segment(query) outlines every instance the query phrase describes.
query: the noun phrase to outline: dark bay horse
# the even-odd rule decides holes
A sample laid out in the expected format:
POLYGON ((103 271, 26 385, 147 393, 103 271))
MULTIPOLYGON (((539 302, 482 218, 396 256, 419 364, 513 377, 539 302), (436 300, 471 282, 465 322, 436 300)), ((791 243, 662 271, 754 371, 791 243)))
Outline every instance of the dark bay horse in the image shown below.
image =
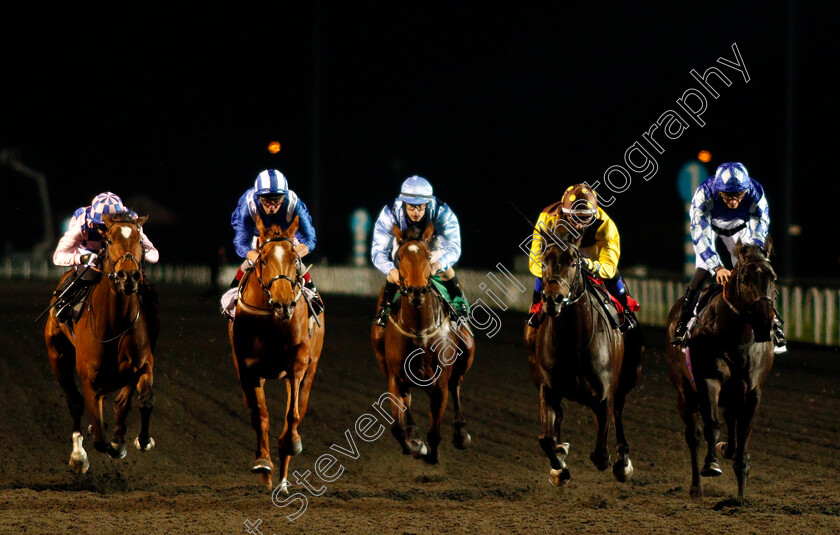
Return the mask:
MULTIPOLYGON (((107 229, 100 257, 102 266, 100 277, 88 295, 81 315, 76 323, 62 323, 57 319, 55 307, 50 310, 45 329, 46 346, 54 375, 65 392, 73 421, 71 468, 75 473, 85 473, 89 467, 88 457, 82 445, 81 419, 85 406, 92 420, 93 443, 96 451, 107 452, 112 458, 123 458, 126 454, 125 440, 126 428, 125 421, 133 394, 137 389, 141 423, 140 432, 134 442, 136 448, 144 453, 156 445, 149 433, 149 423, 154 401, 152 389, 154 360, 153 351, 159 330, 156 307, 148 293, 141 299, 141 292, 145 287, 145 276, 141 266, 144 254, 139 230, 148 217, 133 218, 126 213, 103 217, 107 229), (104 439, 103 410, 104 395, 119 390, 114 402, 114 433, 110 444, 104 439), (79 391, 75 382, 76 372, 81 380, 83 395, 79 391)), ((72 274, 72 270, 64 274, 58 287, 72 274)))
POLYGON ((398 245, 397 254, 401 296, 398 310, 392 313, 385 328, 373 324, 371 335, 372 344, 379 364, 388 381, 389 393, 403 405, 392 402, 392 433, 401 446, 404 453, 433 464, 439 461, 440 426, 450 393, 453 398, 455 411, 453 443, 457 449, 468 449, 471 441, 461 409, 460 390, 464 375, 472 364, 475 348, 473 334, 467 324, 458 325, 450 319, 449 312, 444 303, 431 294, 431 253, 429 245, 434 229, 431 224, 421 233, 410 228, 404 236, 397 226, 392 229, 398 245), (428 448, 417 435, 417 427, 412 415, 410 389, 412 385, 422 388, 430 397, 430 428, 427 434, 428 448))
POLYGON ((322 311, 317 321, 309 317, 306 302, 302 300, 303 282, 300 267, 301 260, 295 250, 293 241, 299 222, 297 216, 286 231, 275 225, 266 228, 258 218, 257 225, 259 233, 259 256, 253 268, 242 280, 234 319, 228 326, 234 361, 243 391, 245 402, 251 413, 251 424, 256 434, 257 441, 252 472, 260 474, 264 485, 271 489, 273 465, 269 449, 269 420, 264 389, 265 380, 285 378, 287 393, 285 425, 278 442, 282 479, 278 488, 281 493, 288 494, 288 471, 291 457, 300 453, 303 447, 298 427, 306 412, 311 387, 324 342, 324 316, 322 311))
POLYGON ((571 477, 566 461, 570 444, 561 440, 564 397, 593 409, 597 422, 596 442, 589 458, 600 471, 609 467, 610 457, 606 446, 610 424, 614 422, 618 456, 612 468, 613 475, 619 482, 632 478, 633 470, 622 419, 626 395, 639 382, 644 348, 641 333, 638 327, 624 334, 612 326, 589 289, 577 244, 566 235, 546 237, 547 247, 543 256, 542 301, 546 317, 536 330, 526 325, 525 338, 531 374, 540 395, 540 445, 550 462, 550 481, 555 485, 565 485, 571 477))
MULTIPOLYGON (((774 357, 771 329, 775 315, 774 298, 776 275, 768 259, 772 247, 768 238, 766 251, 755 245, 736 245, 738 262, 722 292, 714 295, 696 319, 690 331, 686 352, 666 342, 670 379, 677 389, 678 410, 685 424, 685 438, 690 450, 692 470, 691 497, 703 497, 701 476, 714 477, 722 474, 718 461, 718 449, 722 450, 725 458, 732 459, 738 486, 738 499, 743 501, 751 459, 747 450, 758 405, 761 397, 762 385, 772 366, 774 357), (701 436, 698 412, 702 417, 702 435, 708 444, 703 468, 699 469, 698 452, 701 436), (726 422, 728 442, 720 443, 719 406, 726 422)), ((667 335, 670 342, 682 303, 679 299, 669 313, 667 335)))

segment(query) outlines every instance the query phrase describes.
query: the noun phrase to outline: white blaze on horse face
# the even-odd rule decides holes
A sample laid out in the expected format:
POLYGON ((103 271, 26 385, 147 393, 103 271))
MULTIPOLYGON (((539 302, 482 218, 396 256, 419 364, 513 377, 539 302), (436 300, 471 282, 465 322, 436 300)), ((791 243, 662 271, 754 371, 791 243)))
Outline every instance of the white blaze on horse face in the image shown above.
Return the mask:
POLYGON ((412 244, 407 247, 407 248, 409 252, 416 253, 419 251, 419 246, 415 245, 417 244, 412 244))
POLYGON ((129 239, 132 235, 134 231, 133 227, 125 226, 120 228, 120 232, 122 236, 126 239, 129 239))

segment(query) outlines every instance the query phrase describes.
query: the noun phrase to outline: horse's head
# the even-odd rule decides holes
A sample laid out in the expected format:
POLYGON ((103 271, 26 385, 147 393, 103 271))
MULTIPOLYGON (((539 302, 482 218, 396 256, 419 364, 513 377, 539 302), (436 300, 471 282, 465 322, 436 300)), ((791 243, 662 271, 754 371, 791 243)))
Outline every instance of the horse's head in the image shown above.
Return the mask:
POLYGON ((777 276, 768 259, 772 249, 769 237, 765 249, 753 244, 743 244, 739 241, 735 250, 738 262, 725 289, 725 297, 733 310, 742 316, 745 322, 752 327, 756 342, 766 342, 770 340, 772 326, 775 316, 775 310, 773 302, 775 293, 775 283, 777 276))
POLYGON ((573 239, 571 235, 567 233, 558 236, 539 231, 543 234, 544 241, 547 245, 542 259, 542 297, 545 313, 552 317, 558 316, 565 305, 574 302, 584 289, 582 277, 581 256, 578 248, 579 242, 573 239))
POLYGON ((131 295, 137 291, 143 279, 143 274, 141 265, 144 254, 140 232, 140 227, 148 220, 146 216, 135 219, 127 212, 122 212, 112 215, 103 215, 103 221, 107 227, 104 236, 105 245, 103 271, 115 285, 119 291, 127 295, 131 295))
POLYGON ((416 228, 410 228, 403 234, 395 224, 392 231, 396 239, 398 247, 397 254, 398 267, 400 275, 400 292, 413 306, 418 307, 423 303, 425 296, 430 290, 431 264, 431 254, 429 243, 434 232, 434 226, 430 223, 422 232, 416 228))
POLYGON ((275 315, 285 320, 291 319, 302 293, 302 279, 298 276, 301 260, 295 249, 293 239, 299 224, 299 218, 297 216, 285 231, 275 224, 266 228, 261 219, 257 218, 256 226, 259 233, 259 256, 255 265, 255 274, 268 303, 273 310, 275 315))

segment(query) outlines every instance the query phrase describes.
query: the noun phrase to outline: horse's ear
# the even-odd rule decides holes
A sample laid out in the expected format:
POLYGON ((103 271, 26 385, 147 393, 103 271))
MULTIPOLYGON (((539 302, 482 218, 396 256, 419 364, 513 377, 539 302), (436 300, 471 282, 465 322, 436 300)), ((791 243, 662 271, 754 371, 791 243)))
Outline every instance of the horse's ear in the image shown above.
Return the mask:
POLYGON ((403 236, 401 231, 398 225, 394 224, 392 228, 392 233, 395 237, 398 245, 402 243, 403 239, 403 236))
POLYGON ((111 216, 108 214, 103 214, 102 219, 107 228, 110 228, 113 223, 111 216))
POLYGON ((148 216, 139 216, 141 217, 137 217, 134 221, 137 226, 140 227, 148 220, 148 216))
POLYGON ((743 255, 744 250, 744 246, 740 238, 739 238, 735 246, 735 256, 739 258, 741 258, 743 255))
POLYGON ((766 257, 769 258, 771 255, 773 251, 773 241, 769 233, 766 237, 764 251, 766 257))
POLYGON ((424 243, 428 244, 434 232, 434 225, 430 222, 424 231, 421 238, 424 243))
POLYGON ((294 237, 295 234, 299 227, 299 216, 295 216, 294 220, 292 222, 288 228, 284 233, 287 237, 294 237))
POLYGON ((258 215, 256 219, 256 227, 260 235, 260 236, 264 236, 266 231, 266 228, 260 216, 258 215))

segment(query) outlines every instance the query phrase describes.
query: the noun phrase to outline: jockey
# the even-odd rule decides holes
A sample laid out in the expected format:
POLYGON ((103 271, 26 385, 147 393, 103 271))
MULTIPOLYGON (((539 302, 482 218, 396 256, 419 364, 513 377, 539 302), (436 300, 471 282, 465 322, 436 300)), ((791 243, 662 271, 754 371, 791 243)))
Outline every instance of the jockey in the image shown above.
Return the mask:
MULTIPOLYGON (((103 216, 127 212, 131 213, 134 218, 138 215, 126 208, 120 197, 110 192, 104 192, 93 198, 90 206, 78 208, 73 214, 67 230, 59 242, 53 256, 53 263, 58 266, 74 266, 77 274, 89 267, 98 268, 100 264, 99 253, 102 249, 104 236, 106 229, 103 216)), ((156 264, 159 259, 159 252, 145 234, 141 226, 139 230, 144 253, 144 260, 156 264)), ((61 303, 57 304, 57 314, 60 320, 66 320, 75 301, 74 297, 80 297, 82 293, 78 293, 61 303)), ((76 279, 75 274, 57 291, 62 292, 76 279)))
MULTIPOLYGON (((257 244, 258 231, 255 223, 258 216, 266 227, 275 224, 286 230, 297 216, 299 220, 299 226, 294 239, 295 250, 301 259, 315 249, 316 236, 309 212, 304 203, 288 186, 286 177, 279 171, 270 168, 259 173, 252 188, 248 189, 240 198, 231 218, 231 223, 236 235, 233 241, 236 254, 245 259, 231 284, 231 288, 222 297, 222 311, 225 316, 232 319, 239 282, 246 270, 251 269, 258 257, 257 244)), ((304 276, 305 297, 317 316, 323 309, 323 304, 317 295, 317 291, 308 271, 304 276)))
POLYGON ((632 309, 628 302, 626 289, 617 267, 620 254, 620 238, 616 225, 598 204, 595 192, 582 183, 567 188, 561 200, 550 205, 541 212, 535 229, 529 257, 529 270, 536 278, 532 304, 528 324, 532 327, 537 327, 541 321, 542 313, 541 291, 542 287, 542 265, 541 260, 545 245, 540 233, 540 229, 553 232, 559 226, 582 232, 580 249, 584 268, 592 274, 601 278, 610 293, 617 299, 624 309, 624 319, 621 325, 621 331, 625 332, 639 324, 632 309))
MULTIPOLYGON (((738 162, 720 164, 713 176, 704 181, 695 192, 690 209, 690 230, 696 256, 696 272, 687 287, 683 303, 671 343, 678 346, 684 343, 688 324, 693 315, 702 288, 713 279, 720 284, 726 283, 737 260, 735 248, 738 242, 755 244, 764 247, 769 227, 769 208, 761 184, 749 176, 745 167, 738 162), (727 250, 718 252, 717 241, 727 250)), ((777 354, 786 351, 786 343, 778 314, 774 326, 774 340, 777 354)))
POLYGON ((386 205, 382 210, 374 226, 371 251, 371 259, 376 268, 386 275, 386 280, 375 321, 377 325, 385 327, 390 314, 390 308, 400 283, 399 271, 395 264, 396 247, 392 229, 395 224, 404 232, 411 227, 426 228, 430 222, 434 227, 434 234, 430 244, 432 267, 432 275, 438 275, 453 301, 456 319, 464 318, 468 313, 467 305, 453 266, 461 256, 461 239, 459 222, 453 211, 444 203, 439 201, 433 194, 432 185, 425 179, 416 175, 410 177, 403 182, 399 197, 390 205, 386 205))

